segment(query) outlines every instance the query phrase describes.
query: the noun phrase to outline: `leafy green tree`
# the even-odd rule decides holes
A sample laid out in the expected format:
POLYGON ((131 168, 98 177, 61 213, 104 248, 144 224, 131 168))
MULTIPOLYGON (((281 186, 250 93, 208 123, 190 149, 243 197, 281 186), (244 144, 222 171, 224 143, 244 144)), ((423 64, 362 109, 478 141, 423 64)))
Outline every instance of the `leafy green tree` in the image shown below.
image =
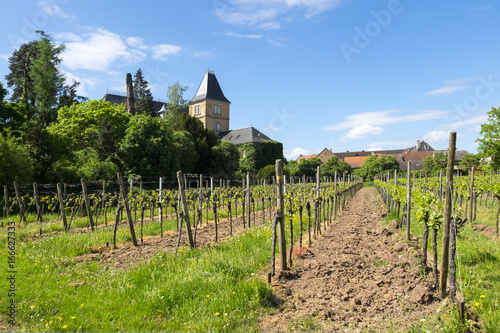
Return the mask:
POLYGON ((66 145, 71 150, 76 151, 91 147, 95 149, 99 156, 100 160, 105 160, 117 151, 118 144, 124 136, 130 120, 131 115, 127 113, 123 105, 116 105, 106 101, 100 100, 91 100, 78 104, 74 104, 70 106, 59 109, 58 114, 58 122, 51 124, 48 128, 48 132, 66 145))
POLYGON ((424 172, 438 172, 441 170, 446 170, 447 164, 447 155, 440 151, 436 151, 432 156, 426 156, 423 161, 424 168, 424 172))
POLYGON ((500 108, 496 108, 492 107, 488 113, 488 123, 481 125, 480 133, 481 137, 475 141, 479 143, 478 150, 478 155, 480 158, 489 159, 492 167, 496 171, 500 166, 500 108))
POLYGON ((211 148, 217 145, 219 141, 214 131, 205 129, 202 122, 196 118, 184 113, 180 113, 175 117, 169 120, 172 128, 176 131, 187 131, 192 135, 194 142, 196 152, 198 155, 198 159, 193 170, 196 173, 208 173, 210 170, 210 162, 212 158, 212 153, 211 148))
POLYGON ((115 179, 116 174, 119 170, 118 166, 109 159, 104 161, 101 161, 97 152, 94 148, 89 147, 72 153, 72 155, 69 159, 65 156, 60 159, 52 166, 51 171, 58 182, 78 182, 82 177, 90 181, 115 179))
POLYGON ((287 165, 284 165, 284 170, 287 169, 291 177, 293 177, 297 176, 299 169, 299 165, 295 160, 291 160, 287 162, 287 165))
POLYGON ((176 148, 176 154, 179 160, 180 166, 180 170, 186 173, 190 173, 194 170, 196 163, 198 160, 198 155, 192 135, 187 131, 174 131, 173 136, 174 144, 176 148))
POLYGON ((476 170, 480 165, 480 157, 475 154, 469 153, 464 155, 459 165, 460 169, 465 171, 470 170, 473 166, 476 170))
POLYGON ((5 133, 0 133, 0 185, 12 185, 14 181, 21 183, 27 183, 32 181, 33 173, 33 161, 30 156, 27 148, 17 139, 5 133))
POLYGON ((241 170, 244 174, 248 171, 252 172, 256 172, 265 166, 275 163, 276 159, 283 159, 283 147, 280 142, 270 141, 265 142, 247 143, 240 146, 239 148, 241 152, 240 167, 241 170))
POLYGON ((307 177, 315 177, 317 172, 317 167, 322 165, 322 163, 320 159, 316 157, 305 160, 302 160, 298 165, 298 171, 294 174, 291 176, 299 176, 301 177, 305 175, 307 177))
POLYGON ((144 115, 136 115, 131 117, 125 136, 120 145, 119 150, 119 154, 126 174, 135 174, 144 177, 158 177, 160 176, 173 177, 180 166, 179 159, 176 153, 176 147, 173 140, 173 132, 167 121, 161 118, 144 115))
POLYGON ((65 49, 65 44, 56 44, 53 40, 51 36, 46 34, 42 31, 37 31, 40 36, 39 40, 34 41, 21 45, 21 47, 15 51, 9 59, 9 67, 10 73, 6 75, 8 87, 14 89, 10 100, 17 102, 25 107, 29 119, 36 115, 37 121, 46 126, 55 121, 57 116, 57 111, 59 107, 70 105, 82 99, 76 92, 79 83, 74 81, 71 85, 67 86, 65 77, 59 68, 61 61, 60 55, 65 49))
POLYGON ((5 77, 8 87, 12 89, 13 92, 10 98, 11 101, 16 102, 20 102, 23 97, 25 98, 27 108, 35 106, 35 96, 33 90, 33 80, 30 74, 30 69, 34 60, 36 60, 38 56, 38 40, 37 40, 22 44, 19 48, 15 50, 8 60, 9 64, 9 72, 5 77))
POLYGON ((366 159, 361 168, 354 171, 354 173, 360 176, 365 180, 373 180, 376 175, 380 173, 392 170, 399 170, 399 165, 395 157, 387 155, 380 155, 380 157, 376 155, 372 155, 366 159))
POLYGON ((65 78, 60 71, 58 67, 61 61, 59 55, 65 50, 65 45, 61 44, 57 46, 50 36, 42 32, 39 32, 41 36, 37 46, 37 50, 38 54, 37 58, 32 61, 29 74, 33 80, 33 90, 35 97, 35 105, 37 109, 37 113, 42 123, 47 125, 55 121, 57 117, 58 99, 58 94, 64 89, 65 78))
POLYGON ((351 167, 348 163, 343 160, 340 160, 337 156, 333 156, 321 165, 321 176, 334 177, 336 171, 338 176, 339 175, 343 174, 344 172, 349 173, 350 173, 352 168, 351 167))
POLYGON ((183 98, 183 93, 187 90, 188 86, 182 85, 178 82, 176 82, 169 86, 167 90, 167 95, 166 93, 167 100, 168 118, 174 118, 183 113, 187 113, 188 107, 188 101, 183 98))
MULTIPOLYGON (((271 164, 269 165, 264 167, 260 169, 257 173, 257 178, 262 179, 271 179, 274 175, 275 177, 275 168, 276 168, 275 164, 271 164)), ((287 176, 288 178, 290 175, 290 170, 287 165, 283 165, 283 174, 287 176)))
POLYGON ((232 177, 238 169, 239 165, 240 154, 237 147, 232 143, 228 141, 220 141, 219 144, 211 148, 211 156, 212 154, 210 173, 215 174, 222 175, 228 177, 232 177))
POLYGON ((148 81, 145 80, 143 76, 142 70, 139 68, 134 76, 133 87, 134 87, 135 107, 136 114, 145 114, 153 116, 157 116, 154 108, 153 97, 149 85, 148 81))
POLYGON ((9 131, 16 136, 21 136, 23 127, 27 120, 27 113, 25 107, 16 103, 8 103, 5 99, 7 94, 7 90, 3 88, 1 81, 0 83, 0 132, 9 131))

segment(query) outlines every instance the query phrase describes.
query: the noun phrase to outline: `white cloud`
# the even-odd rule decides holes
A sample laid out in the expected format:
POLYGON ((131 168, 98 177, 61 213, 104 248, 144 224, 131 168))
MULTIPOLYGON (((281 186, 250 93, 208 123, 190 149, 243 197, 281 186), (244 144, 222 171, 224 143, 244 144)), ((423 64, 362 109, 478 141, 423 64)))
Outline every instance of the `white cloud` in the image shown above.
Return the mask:
POLYGON ((303 10, 305 18, 310 18, 324 12, 339 7, 348 0, 233 0, 223 5, 218 5, 214 12, 219 19, 225 23, 233 25, 257 27, 263 29, 277 29, 281 27, 277 20, 279 16, 285 14, 290 11, 296 9, 303 10))
POLYGON ((155 45, 151 47, 151 49, 153 53, 153 59, 160 60, 167 60, 167 55, 178 55, 181 50, 181 47, 179 46, 168 44, 158 44, 160 45, 155 45))
POLYGON ((88 28, 89 32, 84 33, 80 36, 72 33, 60 33, 57 38, 70 39, 66 44, 66 50, 62 56, 64 66, 71 70, 83 69, 93 71, 106 71, 115 66, 134 64, 139 63, 146 59, 149 52, 154 60, 167 60, 166 55, 178 55, 183 47, 169 44, 160 44, 150 46, 143 44, 143 38, 139 37, 125 37, 102 28, 88 28))
POLYGON ((138 50, 129 49, 120 35, 116 34, 104 29, 99 29, 83 34, 81 41, 68 42, 66 45, 66 50, 63 54, 63 64, 71 70, 82 69, 97 71, 104 71, 109 69, 115 62, 120 61, 126 63, 136 63, 141 61, 146 58, 146 54, 138 50))
POLYGON ((235 33, 231 31, 226 31, 225 34, 226 36, 231 37, 241 38, 254 39, 259 39, 263 37, 261 35, 253 34, 243 34, 235 33))
POLYGON ((269 43, 274 46, 279 47, 284 47, 285 45, 285 44, 275 39, 269 38, 267 39, 268 43, 269 43))
POLYGON ((143 43, 144 39, 140 37, 129 37, 125 39, 126 43, 131 47, 140 47, 143 43))
POLYGON ((441 95, 453 93, 453 92, 463 90, 467 88, 467 87, 459 85, 454 85, 456 86, 444 86, 440 88, 429 91, 424 94, 429 95, 441 95))
POLYGON ((11 55, 7 54, 0 54, 0 59, 4 59, 2 60, 8 61, 8 59, 9 59, 11 55))
POLYGON ((407 123, 437 119, 444 119, 449 113, 449 111, 433 110, 423 110, 410 114, 402 110, 387 110, 385 111, 365 112, 347 116, 345 121, 330 125, 325 126, 321 129, 331 131, 351 129, 355 127, 367 124, 373 126, 379 126, 395 124, 407 123))
POLYGON ((481 115, 479 115, 468 119, 450 123, 446 123, 439 126, 441 128, 439 129, 450 131, 455 131, 464 126, 468 125, 472 125, 481 124, 487 122, 488 118, 489 117, 485 114, 481 115))
POLYGON ((65 19, 75 19, 75 17, 68 14, 54 1, 48 0, 39 0, 38 4, 43 11, 48 15, 52 17, 57 17, 65 19))
POLYGON ((372 126, 368 124, 362 124, 364 125, 357 126, 348 131, 344 137, 346 139, 354 139, 363 138, 370 135, 378 135, 386 131, 382 127, 376 126, 372 126))
POLYGON ((376 150, 389 149, 393 149, 408 148, 415 145, 416 141, 404 140, 398 140, 394 141, 387 141, 371 143, 370 146, 371 146, 368 150, 372 151, 376 150), (384 148, 379 148, 382 147, 384 148))
POLYGON ((424 140, 432 145, 437 145, 448 142, 449 140, 449 131, 446 131, 442 130, 438 131, 434 130, 434 131, 427 132, 427 133, 423 135, 423 140, 424 140))
POLYGON ((82 37, 74 33, 68 32, 61 32, 63 33, 56 34, 55 37, 56 39, 61 40, 66 43, 67 42, 80 42, 82 41, 82 37))
POLYGON ((194 57, 199 58, 204 58, 213 56, 213 52, 211 51, 195 51, 193 54, 194 57))
POLYGON ((366 150, 369 151, 379 151, 384 149, 380 147, 373 147, 366 150))
POLYGON ((313 153, 309 150, 298 147, 291 150, 286 150, 286 148, 284 152, 287 159, 288 160, 293 160, 297 159, 300 155, 310 155, 313 153))
POLYGON ((484 6, 472 8, 471 13, 472 11, 472 17, 474 18, 478 16, 480 12, 483 12, 491 9, 491 7, 490 5, 486 5, 484 6))

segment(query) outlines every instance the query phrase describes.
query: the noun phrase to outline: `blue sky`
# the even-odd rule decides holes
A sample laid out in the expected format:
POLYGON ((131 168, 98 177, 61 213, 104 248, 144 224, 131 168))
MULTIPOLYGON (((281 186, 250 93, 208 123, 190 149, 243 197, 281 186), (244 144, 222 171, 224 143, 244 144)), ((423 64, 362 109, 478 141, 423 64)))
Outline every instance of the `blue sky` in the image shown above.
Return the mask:
POLYGON ((287 158, 295 158, 300 154, 318 153, 325 147, 340 151, 392 149, 411 147, 418 140, 426 140, 436 149, 446 149, 450 130, 458 133, 457 148, 476 153, 480 126, 487 121, 486 112, 500 105, 500 22, 497 2, 477 0, 450 1, 410 0, 266 0, 164 1, 24 0, 1 2, 0 41, 0 81, 8 72, 8 57, 24 42, 36 39, 35 30, 43 30, 67 45, 61 66, 68 79, 81 81, 79 93, 92 99, 101 99, 107 91, 125 91, 125 75, 141 68, 152 89, 155 99, 165 100, 167 87, 177 81, 188 86, 185 98, 192 99, 206 70, 214 70, 225 95, 231 102, 231 129, 252 125, 283 144, 287 158))

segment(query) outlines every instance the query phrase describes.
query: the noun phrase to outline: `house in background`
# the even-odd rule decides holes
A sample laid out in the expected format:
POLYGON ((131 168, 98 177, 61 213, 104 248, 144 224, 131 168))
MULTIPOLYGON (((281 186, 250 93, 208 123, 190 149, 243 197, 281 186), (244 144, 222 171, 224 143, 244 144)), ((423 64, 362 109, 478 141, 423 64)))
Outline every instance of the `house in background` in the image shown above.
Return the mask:
MULTIPOLYGON (((330 149, 326 148, 320 153, 316 155, 300 156, 297 160, 298 164, 302 160, 317 157, 323 162, 325 162, 333 156, 336 156, 350 165, 352 169, 357 169, 361 167, 366 159, 373 155, 386 155, 395 157, 399 164, 401 170, 407 170, 407 162, 410 161, 412 170, 421 170, 424 168, 423 161, 427 156, 432 156, 437 152, 442 152, 447 155, 447 150, 436 150, 424 141, 417 140, 416 145, 405 149, 367 151, 363 150, 350 152, 350 151, 334 153, 330 149)), ((465 150, 457 150, 455 154, 455 164, 458 164, 462 159, 464 155, 469 152, 465 150)))
MULTIPOLYGON (((111 102, 112 103, 118 105, 122 104, 125 105, 127 104, 127 98, 126 94, 118 94, 106 93, 102 99, 105 101, 111 102)), ((166 103, 165 103, 158 100, 153 102, 154 109, 156 113, 160 118, 166 111, 167 109, 166 103)))

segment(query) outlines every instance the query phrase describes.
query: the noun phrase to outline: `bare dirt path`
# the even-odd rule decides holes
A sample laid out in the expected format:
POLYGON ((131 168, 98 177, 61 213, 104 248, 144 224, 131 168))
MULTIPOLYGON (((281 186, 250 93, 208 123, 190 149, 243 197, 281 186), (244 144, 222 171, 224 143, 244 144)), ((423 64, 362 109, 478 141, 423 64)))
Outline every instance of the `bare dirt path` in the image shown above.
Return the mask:
POLYGON ((339 331, 355 332, 360 331, 385 331, 390 328, 396 331, 403 331, 413 323, 425 318, 438 309, 440 302, 435 299, 436 295, 432 290, 431 275, 425 276, 420 274, 417 259, 417 249, 397 237, 396 230, 388 230, 381 219, 386 210, 374 188, 363 188, 356 195, 349 207, 337 221, 317 240, 304 257, 295 260, 295 267, 290 272, 280 272, 277 279, 273 280, 273 288, 284 303, 276 314, 264 318, 260 325, 263 332, 316 331, 326 332, 339 331))

